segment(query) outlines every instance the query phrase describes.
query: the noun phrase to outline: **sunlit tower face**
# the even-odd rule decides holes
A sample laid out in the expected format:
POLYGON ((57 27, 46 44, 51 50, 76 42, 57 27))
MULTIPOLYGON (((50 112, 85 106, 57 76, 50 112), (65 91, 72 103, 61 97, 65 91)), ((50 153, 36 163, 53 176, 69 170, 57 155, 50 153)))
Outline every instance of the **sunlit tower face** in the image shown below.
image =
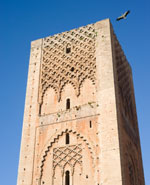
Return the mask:
POLYGON ((80 185, 106 185, 113 184, 124 185, 122 184, 134 185, 138 184, 143 185, 144 181, 137 123, 132 77, 131 69, 111 26, 110 21, 107 19, 102 21, 48 37, 32 42, 29 69, 26 98, 24 118, 22 139, 18 177, 18 185, 80 185))

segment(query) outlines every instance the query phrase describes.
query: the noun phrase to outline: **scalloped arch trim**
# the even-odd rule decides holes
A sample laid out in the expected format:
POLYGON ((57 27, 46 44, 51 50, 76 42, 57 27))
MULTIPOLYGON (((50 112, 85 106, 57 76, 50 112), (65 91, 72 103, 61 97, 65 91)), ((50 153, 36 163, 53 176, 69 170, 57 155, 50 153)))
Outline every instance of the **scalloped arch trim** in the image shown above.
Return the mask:
MULTIPOLYGON (((45 163, 46 159, 48 153, 55 142, 55 141, 59 139, 59 137, 63 135, 63 134, 68 132, 72 133, 76 135, 80 138, 81 138, 84 143, 85 141, 85 143, 87 146, 91 154, 91 155, 93 162, 93 168, 94 166, 95 160, 93 152, 94 151, 92 146, 91 145, 88 141, 90 139, 86 139, 85 136, 83 136, 75 131, 74 131, 71 129, 67 129, 63 131, 62 131, 54 137, 49 140, 45 146, 40 156, 43 156, 39 158, 41 158, 39 167, 40 171, 39 172, 40 178, 42 177, 43 173, 44 161, 45 163)), ((92 143, 92 141, 89 142, 92 143)))

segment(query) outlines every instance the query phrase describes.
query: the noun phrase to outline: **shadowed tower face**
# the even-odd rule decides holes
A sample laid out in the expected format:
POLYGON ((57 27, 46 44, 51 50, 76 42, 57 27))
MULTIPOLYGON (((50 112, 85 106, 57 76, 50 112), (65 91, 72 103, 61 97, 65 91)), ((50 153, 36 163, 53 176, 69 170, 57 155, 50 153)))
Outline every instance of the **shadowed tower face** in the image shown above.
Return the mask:
POLYGON ((110 21, 107 19, 102 21, 59 34, 34 41, 31 44, 31 51, 27 87, 22 138, 18 176, 18 185, 103 185, 144 185, 144 179, 139 136, 131 69, 129 64, 113 31, 110 21))

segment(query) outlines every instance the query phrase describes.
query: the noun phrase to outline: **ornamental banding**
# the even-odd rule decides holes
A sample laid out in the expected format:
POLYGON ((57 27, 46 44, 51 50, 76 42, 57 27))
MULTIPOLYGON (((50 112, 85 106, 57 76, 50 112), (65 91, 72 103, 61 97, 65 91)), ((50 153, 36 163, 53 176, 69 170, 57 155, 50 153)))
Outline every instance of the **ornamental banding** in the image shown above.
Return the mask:
POLYGON ((40 103, 42 103, 44 94, 49 87, 53 88, 58 97, 58 101, 62 100, 61 99, 61 93, 65 85, 69 83, 74 87, 77 96, 81 95, 80 94, 80 88, 82 84, 85 79, 90 79, 94 85, 95 83, 96 64, 95 51, 95 39, 96 35, 94 27, 94 24, 93 24, 59 34, 49 37, 43 38, 43 48, 42 65, 41 69, 40 88, 41 93, 40 94, 40 103))

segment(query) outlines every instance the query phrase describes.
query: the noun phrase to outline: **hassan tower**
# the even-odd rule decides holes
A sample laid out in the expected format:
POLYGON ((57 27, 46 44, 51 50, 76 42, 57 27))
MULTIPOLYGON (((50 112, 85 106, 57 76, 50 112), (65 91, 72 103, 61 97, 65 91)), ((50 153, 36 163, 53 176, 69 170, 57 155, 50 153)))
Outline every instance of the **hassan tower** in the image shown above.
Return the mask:
POLYGON ((34 41, 31 44, 31 48, 28 77, 22 134, 22 138, 18 174, 18 180, 17 185, 144 185, 144 178, 139 134, 131 68, 117 39, 109 19, 107 19, 92 24, 34 41))

